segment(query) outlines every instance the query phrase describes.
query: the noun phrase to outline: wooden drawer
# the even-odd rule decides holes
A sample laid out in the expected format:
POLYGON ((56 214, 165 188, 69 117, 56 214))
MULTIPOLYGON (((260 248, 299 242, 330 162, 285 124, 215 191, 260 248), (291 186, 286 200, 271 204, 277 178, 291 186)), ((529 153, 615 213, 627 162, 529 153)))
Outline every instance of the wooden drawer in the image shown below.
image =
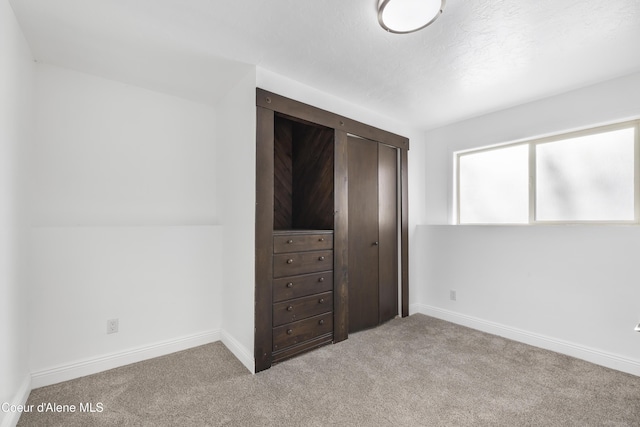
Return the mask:
POLYGON ((333 271, 328 271, 324 272, 281 278, 273 280, 273 302, 278 302, 290 299, 302 297, 327 291, 333 290, 333 271))
POLYGON ((275 363, 282 361, 299 354, 333 342, 333 331, 328 333, 292 346, 286 347, 272 353, 272 362, 275 363))
POLYGON ((273 327, 305 319, 309 317, 333 311, 333 291, 323 293, 278 303, 273 305, 273 327))
POLYGON ((324 271, 328 271, 333 269, 333 251, 330 250, 326 251, 304 252, 297 253, 279 254, 273 256, 273 272, 274 278, 288 276, 324 271))
POLYGON ((313 251, 333 249, 333 234, 329 233, 325 233, 321 234, 296 234, 274 235, 274 253, 282 253, 302 251, 313 251))
POLYGON ((333 312, 312 317, 307 319, 280 326, 273 329, 273 351, 277 351, 286 347, 300 343, 333 331, 333 312))

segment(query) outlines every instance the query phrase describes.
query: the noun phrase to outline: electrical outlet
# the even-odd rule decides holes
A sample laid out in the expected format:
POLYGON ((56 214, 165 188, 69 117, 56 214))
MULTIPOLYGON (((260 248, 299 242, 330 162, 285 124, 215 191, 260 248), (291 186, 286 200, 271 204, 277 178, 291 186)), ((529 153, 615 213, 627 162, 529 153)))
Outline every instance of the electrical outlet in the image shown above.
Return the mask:
POLYGON ((450 300, 455 301, 457 300, 457 292, 454 290, 450 290, 450 300))
POLYGON ((119 320, 117 319, 109 319, 111 320, 107 320, 107 334, 117 333, 118 332, 119 324, 119 320))

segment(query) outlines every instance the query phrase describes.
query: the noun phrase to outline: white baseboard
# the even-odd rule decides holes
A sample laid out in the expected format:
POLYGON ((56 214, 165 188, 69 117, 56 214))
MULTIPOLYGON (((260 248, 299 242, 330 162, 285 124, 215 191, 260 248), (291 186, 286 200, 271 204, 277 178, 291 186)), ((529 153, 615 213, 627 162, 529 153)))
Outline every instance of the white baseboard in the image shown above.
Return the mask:
POLYGON ((222 341, 225 345, 244 366, 253 374, 255 374, 255 364, 253 355, 238 341, 232 336, 224 330, 222 332, 222 341))
POLYGON ((156 343, 94 358, 86 359, 44 370, 33 372, 31 376, 31 388, 37 388, 89 375, 126 365, 184 350, 213 342, 220 341, 221 335, 220 330, 214 330, 156 343))
MULTIPOLYGON (((19 388, 14 396, 13 400, 9 403, 16 405, 25 405, 26 403, 32 388, 31 385, 31 377, 27 375, 19 388)), ((21 415, 21 412, 0 412, 3 416, 2 421, 0 427, 15 427, 21 415)))
POLYGON ((578 344, 531 332, 447 310, 423 304, 411 304, 410 309, 410 314, 420 313, 485 332, 500 336, 527 344, 564 354, 596 364, 638 376, 640 376, 640 360, 631 359, 578 344))

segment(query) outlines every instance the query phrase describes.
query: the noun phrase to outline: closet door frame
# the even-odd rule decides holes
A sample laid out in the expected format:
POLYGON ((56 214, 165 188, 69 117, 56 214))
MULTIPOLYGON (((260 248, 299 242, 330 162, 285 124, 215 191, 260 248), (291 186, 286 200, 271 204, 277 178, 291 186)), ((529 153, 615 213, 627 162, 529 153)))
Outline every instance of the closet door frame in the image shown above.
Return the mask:
POLYGON ((401 317, 408 316, 409 289, 408 258, 408 175, 407 165, 409 142, 406 138, 330 112, 257 88, 256 93, 256 169, 255 274, 255 325, 254 348, 255 372, 270 368, 272 361, 272 284, 273 228, 274 120, 275 113, 331 128, 335 131, 334 190, 334 343, 348 339, 348 200, 347 133, 399 148, 400 152, 400 190, 401 197, 400 218, 401 240, 399 249, 401 254, 401 317))

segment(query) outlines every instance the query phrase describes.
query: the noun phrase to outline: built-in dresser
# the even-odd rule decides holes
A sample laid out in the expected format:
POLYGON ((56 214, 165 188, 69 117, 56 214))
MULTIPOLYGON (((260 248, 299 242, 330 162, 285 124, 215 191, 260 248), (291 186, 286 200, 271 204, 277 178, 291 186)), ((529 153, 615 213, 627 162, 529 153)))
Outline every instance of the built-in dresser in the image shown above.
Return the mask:
POLYGON ((333 230, 280 230, 273 232, 273 361, 277 362, 312 348, 332 342, 333 338, 333 230))

